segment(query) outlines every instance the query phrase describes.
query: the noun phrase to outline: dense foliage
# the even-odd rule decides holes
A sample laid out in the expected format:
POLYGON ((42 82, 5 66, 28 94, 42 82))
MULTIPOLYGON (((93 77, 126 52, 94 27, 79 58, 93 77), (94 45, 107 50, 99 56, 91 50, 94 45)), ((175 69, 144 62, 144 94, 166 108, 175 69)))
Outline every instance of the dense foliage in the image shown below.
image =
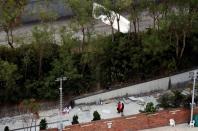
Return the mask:
POLYGON ((47 128, 47 123, 46 119, 41 119, 39 126, 40 126, 40 130, 46 130, 47 128))
POLYGON ((4 129, 4 131, 10 131, 8 126, 7 125, 4 129))
POLYGON ((77 124, 79 124, 78 117, 79 116, 75 115, 73 116, 72 125, 77 124))
POLYGON ((92 121, 102 120, 101 119, 100 114, 96 111, 94 111, 93 114, 93 120, 92 121))
POLYGON ((140 112, 145 113, 153 113, 157 111, 157 109, 152 102, 150 102, 146 104, 146 108, 142 111, 141 109, 140 112))
MULTIPOLYGON (((170 92, 168 92, 166 93, 161 96, 158 101, 159 102, 159 106, 165 109, 170 108, 175 108, 182 107, 189 108, 191 107, 190 104, 192 102, 192 98, 191 94, 187 95, 184 95, 180 92, 182 91, 174 90, 170 92)), ((196 94, 195 97, 194 102, 197 103, 198 101, 198 97, 196 94)))
MULTIPOLYGON (((0 103, 11 102, 17 102, 21 100, 30 98, 45 99, 49 100, 57 98, 59 93, 58 87, 59 83, 54 81, 58 77, 65 76, 69 79, 63 83, 63 90, 66 95, 78 95, 92 91, 103 89, 110 85, 115 85, 122 82, 134 82, 168 74, 177 71, 194 67, 198 65, 197 59, 198 55, 198 13, 197 0, 181 1, 176 1, 152 2, 146 5, 143 1, 139 3, 129 3, 130 8, 126 8, 130 18, 132 27, 136 30, 127 34, 123 34, 112 32, 111 35, 102 36, 94 34, 94 26, 89 26, 91 17, 85 19, 86 15, 82 17, 83 14, 75 15, 74 20, 77 22, 76 29, 63 27, 54 34, 55 30, 50 23, 43 23, 32 30, 32 37, 27 40, 19 39, 21 40, 14 39, 17 47, 13 48, 2 46, 0 48, 0 103), (141 13, 147 12, 153 20, 153 24, 150 28, 140 31, 139 26, 141 19, 141 13), (74 33, 78 31, 79 28, 83 29, 83 40, 74 37, 74 33), (55 39, 58 34, 59 40, 55 39)), ((78 9, 75 13, 90 13, 91 9, 78 9)), ((77 8, 78 4, 70 3, 73 8, 77 8)))

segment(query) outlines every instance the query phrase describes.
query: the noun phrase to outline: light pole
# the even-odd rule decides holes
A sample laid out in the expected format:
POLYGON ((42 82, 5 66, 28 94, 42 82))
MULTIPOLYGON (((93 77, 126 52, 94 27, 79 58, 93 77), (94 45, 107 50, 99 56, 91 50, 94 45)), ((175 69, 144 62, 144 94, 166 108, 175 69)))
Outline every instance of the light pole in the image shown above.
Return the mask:
POLYGON ((60 124, 60 131, 62 131, 63 126, 62 123, 62 115, 63 103, 63 99, 62 86, 62 82, 68 79, 65 77, 60 77, 55 80, 56 81, 60 81, 60 89, 59 87, 60 93, 60 105, 59 109, 60 107, 59 112, 60 122, 59 120, 60 124))
POLYGON ((197 76, 198 71, 196 69, 194 72, 190 72, 190 77, 193 78, 193 84, 192 97, 191 107, 191 111, 190 124, 193 124, 193 113, 194 103, 194 99, 195 87, 196 81, 198 74, 197 76))

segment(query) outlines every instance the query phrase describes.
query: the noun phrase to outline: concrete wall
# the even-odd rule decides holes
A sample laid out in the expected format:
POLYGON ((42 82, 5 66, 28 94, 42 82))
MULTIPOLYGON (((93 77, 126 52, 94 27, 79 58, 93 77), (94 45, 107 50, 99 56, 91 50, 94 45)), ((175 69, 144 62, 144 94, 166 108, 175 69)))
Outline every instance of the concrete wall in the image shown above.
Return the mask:
MULTIPOLYGON (((180 84, 187 82, 190 80, 189 76, 189 72, 192 72, 190 71, 186 72, 179 74, 168 77, 163 78, 143 83, 130 86, 114 90, 101 93, 93 95, 78 99, 75 100, 75 104, 90 103, 95 102, 99 100, 104 100, 117 97, 126 95, 126 94, 130 95, 134 95, 143 93, 147 93, 153 91, 163 90, 167 90, 169 86, 169 78, 171 81, 171 85, 176 87, 180 84)), ((193 71, 195 70, 191 70, 193 71)))

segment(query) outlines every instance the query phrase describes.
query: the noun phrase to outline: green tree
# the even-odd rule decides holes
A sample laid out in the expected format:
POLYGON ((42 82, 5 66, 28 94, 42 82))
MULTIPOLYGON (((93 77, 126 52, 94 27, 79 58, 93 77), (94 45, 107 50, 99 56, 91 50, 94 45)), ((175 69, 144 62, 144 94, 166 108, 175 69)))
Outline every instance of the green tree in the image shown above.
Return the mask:
POLYGON ((41 119, 39 126, 40 126, 40 130, 46 130, 47 128, 47 123, 45 118, 43 119, 41 119))
POLYGON ((7 41, 9 46, 13 48, 14 47, 13 45, 14 41, 13 36, 13 31, 14 27, 15 27, 19 24, 20 20, 21 13, 22 13, 25 6, 27 2, 26 0, 2 0, 0 3, 0 28, 4 30, 7 36, 7 41))
POLYGON ((4 131, 10 131, 8 126, 7 125, 4 129, 4 131))
POLYGON ((73 116, 72 125, 77 124, 79 124, 78 120, 78 116, 76 115, 73 116))
POLYGON ((1 87, 0 91, 1 90, 0 96, 2 101, 17 101, 17 97, 15 93, 19 92, 18 91, 18 88, 16 84, 17 80, 21 77, 20 76, 17 71, 17 65, 16 65, 12 63, 10 63, 7 61, 0 60, 0 75, 1 87))
POLYGON ((80 27, 76 29, 78 33, 79 29, 80 28, 80 29, 82 33, 82 40, 81 49, 83 49, 83 47, 86 41, 85 42, 87 34, 89 34, 93 23, 92 12, 92 0, 80 0, 82 1, 76 0, 67 0, 66 4, 70 4, 69 5, 71 8, 74 14, 74 23, 76 23, 75 26, 80 27))
POLYGON ((38 114, 39 108, 40 108, 38 103, 37 103, 35 99, 26 99, 22 101, 19 105, 19 110, 24 113, 27 113, 29 116, 27 119, 31 120, 30 125, 30 131, 31 131, 32 125, 34 120, 35 122, 35 131, 36 129, 36 121, 39 117, 39 112, 38 114))
POLYGON ((115 19, 116 21, 116 17, 115 13, 112 13, 113 9, 114 9, 113 2, 113 1, 108 0, 104 0, 99 3, 102 5, 101 7, 99 6, 95 8, 94 12, 95 16, 97 16, 101 15, 101 14, 106 16, 106 18, 101 18, 103 19, 107 19, 109 21, 111 28, 112 43, 113 41, 114 43, 114 30, 113 26, 115 19), (102 7, 103 6, 105 7, 102 7))
POLYGON ((96 111, 94 111, 93 116, 93 120, 92 121, 102 120, 101 119, 100 114, 96 111))
POLYGON ((53 40, 53 36, 54 38, 51 28, 46 25, 39 27, 35 27, 32 32, 33 37, 33 41, 32 42, 34 46, 35 51, 36 49, 38 60, 38 79, 41 79, 43 76, 43 59, 50 55, 51 54, 52 54, 51 50, 53 50, 50 48, 53 48, 53 44, 55 44, 53 40))

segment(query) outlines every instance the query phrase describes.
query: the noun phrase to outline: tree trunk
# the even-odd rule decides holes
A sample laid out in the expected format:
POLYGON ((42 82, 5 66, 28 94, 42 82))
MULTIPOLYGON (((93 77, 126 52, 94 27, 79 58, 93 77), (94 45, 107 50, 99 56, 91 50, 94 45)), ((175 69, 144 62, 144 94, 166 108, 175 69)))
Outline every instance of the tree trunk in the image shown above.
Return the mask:
POLYGON ((186 33, 183 29, 183 43, 180 55, 180 60, 182 57, 185 49, 186 43, 186 33))
POLYGON ((138 33, 140 30, 140 20, 141 19, 137 18, 138 29, 138 33))
POLYGON ((118 14, 117 17, 117 22, 118 28, 118 32, 120 32, 120 22, 119 24, 120 20, 120 14, 118 14))
POLYGON ((31 131, 33 122, 33 117, 31 123, 30 127, 30 131, 31 131))
POLYGON ((28 67, 26 62, 25 65, 25 81, 26 79, 27 75, 27 71, 28 67))
POLYGON ((179 54, 179 36, 175 31, 176 43, 176 58, 178 58, 179 54))
POLYGON ((155 21, 155 16, 153 16, 153 27, 155 30, 155 23, 156 19, 155 21))
POLYGON ((14 48, 11 42, 10 43, 9 31, 4 31, 6 32, 8 45, 12 48, 14 48))
POLYGON ((111 26, 112 36, 112 42, 114 42, 114 33, 113 22, 111 22, 111 26))
POLYGON ((137 33, 136 22, 134 19, 133 22, 134 29, 135 35, 137 33))
POLYGON ((35 120, 35 131, 36 131, 36 118, 35 120))
POLYGON ((13 38, 13 30, 11 28, 10 30, 11 42, 13 46, 14 41, 13 38))
POLYGON ((43 50, 41 49, 39 57, 39 70, 38 74, 39 80, 41 78, 42 72, 42 66, 43 54, 43 50))
POLYGON ((83 38, 81 46, 81 51, 83 51, 83 47, 85 42, 85 30, 84 26, 82 26, 82 30, 83 38))

